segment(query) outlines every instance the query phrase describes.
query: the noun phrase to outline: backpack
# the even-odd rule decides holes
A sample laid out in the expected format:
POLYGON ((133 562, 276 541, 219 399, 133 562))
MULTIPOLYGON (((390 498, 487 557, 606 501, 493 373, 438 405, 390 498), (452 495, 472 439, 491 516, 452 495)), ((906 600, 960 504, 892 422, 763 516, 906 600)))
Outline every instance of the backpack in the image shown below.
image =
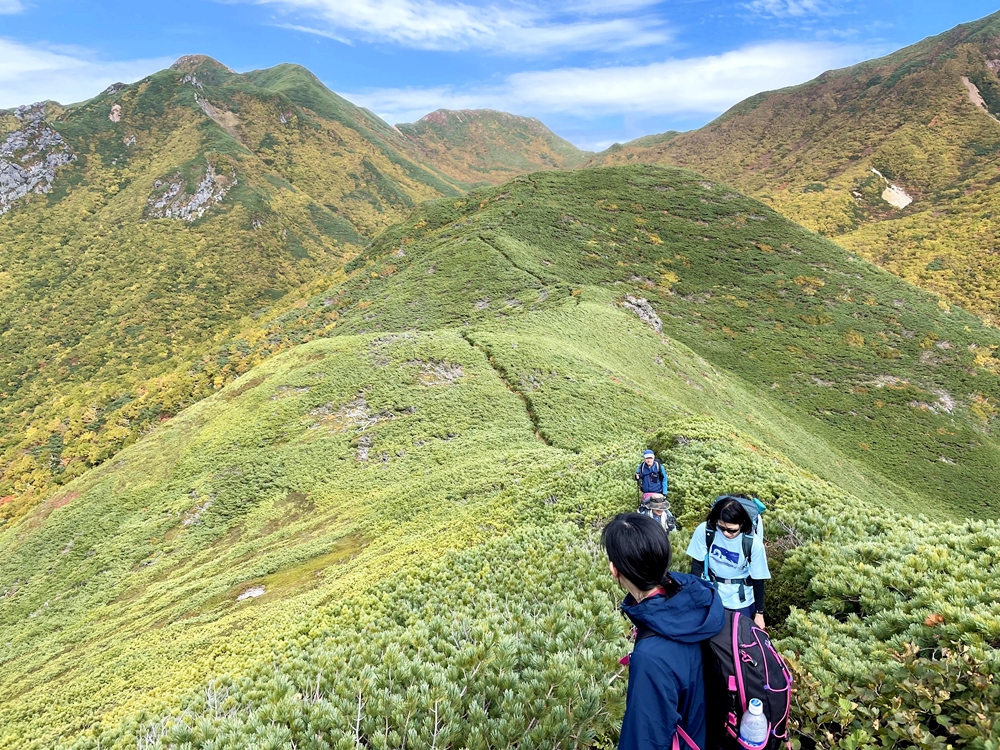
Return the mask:
POLYGON ((779 750, 784 744, 789 747, 787 725, 790 711, 792 676, 785 662, 775 649, 765 631, 755 626, 752 620, 736 612, 727 611, 725 624, 719 634, 702 643, 705 680, 706 720, 706 750, 739 750, 746 747, 739 739, 739 722, 752 698, 761 699, 769 726, 769 737, 764 750, 779 750))
MULTIPOLYGON (((751 520, 752 530, 750 534, 744 533, 742 537, 742 551, 749 567, 751 560, 753 542, 756 535, 763 537, 760 527, 760 517, 766 510, 766 506, 757 498, 750 499, 729 495, 722 495, 713 502, 712 509, 722 501, 730 499, 737 500, 747 512, 751 520)), ((709 560, 712 543, 717 532, 717 528, 711 528, 706 524, 705 534, 706 554, 704 563, 703 578, 713 581, 717 580, 710 571, 709 560)))
POLYGON ((668 477, 660 462, 654 460, 653 466, 649 467, 644 462, 640 463, 635 473, 639 475, 638 482, 641 490, 642 478, 647 476, 657 478, 662 482, 663 488, 662 494, 665 496, 668 490, 668 477), (649 469, 646 471, 643 469, 649 469))

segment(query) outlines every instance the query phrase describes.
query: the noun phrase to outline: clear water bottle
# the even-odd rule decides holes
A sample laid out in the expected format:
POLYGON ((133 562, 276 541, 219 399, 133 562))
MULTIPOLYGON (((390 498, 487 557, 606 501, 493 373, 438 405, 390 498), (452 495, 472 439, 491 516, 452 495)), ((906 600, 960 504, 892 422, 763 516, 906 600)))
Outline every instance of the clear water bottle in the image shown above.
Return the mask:
POLYGON ((765 748, 768 738, 768 720, 763 714, 763 704, 758 698, 750 699, 748 710, 743 715, 739 726, 740 739, 748 745, 760 748, 765 748))

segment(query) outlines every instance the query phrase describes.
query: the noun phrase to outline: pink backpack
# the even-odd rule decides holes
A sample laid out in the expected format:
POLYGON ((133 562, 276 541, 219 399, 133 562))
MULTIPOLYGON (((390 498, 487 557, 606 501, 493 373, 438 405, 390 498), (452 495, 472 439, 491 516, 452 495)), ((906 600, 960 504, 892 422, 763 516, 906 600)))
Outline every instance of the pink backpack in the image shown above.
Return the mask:
POLYGON ((789 746, 787 724, 790 711, 792 676, 785 662, 773 646, 766 631, 756 627, 752 619, 727 610, 725 624, 720 634, 703 643, 703 657, 705 676, 707 735, 706 750, 734 750, 753 747, 739 739, 739 723, 752 698, 761 699, 769 725, 768 741, 763 747, 767 750, 778 750, 784 745, 789 746))

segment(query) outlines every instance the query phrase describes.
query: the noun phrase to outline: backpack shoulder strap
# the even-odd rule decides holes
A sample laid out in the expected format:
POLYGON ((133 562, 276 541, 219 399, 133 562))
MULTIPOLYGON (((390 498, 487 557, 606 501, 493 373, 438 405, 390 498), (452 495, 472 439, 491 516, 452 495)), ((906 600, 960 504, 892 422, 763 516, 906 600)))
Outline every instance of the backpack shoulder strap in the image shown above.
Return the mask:
POLYGON ((742 550, 748 566, 750 565, 754 538, 754 534, 743 534, 742 539, 742 550))
POLYGON ((636 625, 636 634, 634 642, 636 644, 647 638, 657 635, 655 631, 643 625, 636 625))
POLYGON ((674 737, 672 741, 671 750, 701 750, 696 743, 683 729, 679 723, 676 727, 674 737))
POLYGON ((706 580, 712 580, 712 576, 709 565, 710 561, 710 551, 716 532, 716 528, 710 528, 706 521, 705 534, 705 540, 706 550, 702 577, 706 580))

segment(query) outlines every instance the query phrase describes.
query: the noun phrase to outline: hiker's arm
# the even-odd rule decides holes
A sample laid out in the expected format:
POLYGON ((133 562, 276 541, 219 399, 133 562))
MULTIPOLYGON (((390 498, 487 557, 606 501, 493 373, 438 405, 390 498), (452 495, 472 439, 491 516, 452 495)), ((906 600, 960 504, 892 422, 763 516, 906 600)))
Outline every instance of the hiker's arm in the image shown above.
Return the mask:
POLYGON ((691 558, 691 574, 696 576, 700 578, 704 573, 704 559, 697 559, 691 558))
POLYGON ((679 699, 674 677, 668 672, 640 654, 633 653, 629 668, 630 673, 626 701, 626 708, 620 735, 619 750, 670 750, 680 715, 678 709, 679 699))
POLYGON ((754 620, 758 627, 764 628, 764 604, 765 600, 764 595, 764 579, 751 579, 754 593, 755 613, 754 620))

